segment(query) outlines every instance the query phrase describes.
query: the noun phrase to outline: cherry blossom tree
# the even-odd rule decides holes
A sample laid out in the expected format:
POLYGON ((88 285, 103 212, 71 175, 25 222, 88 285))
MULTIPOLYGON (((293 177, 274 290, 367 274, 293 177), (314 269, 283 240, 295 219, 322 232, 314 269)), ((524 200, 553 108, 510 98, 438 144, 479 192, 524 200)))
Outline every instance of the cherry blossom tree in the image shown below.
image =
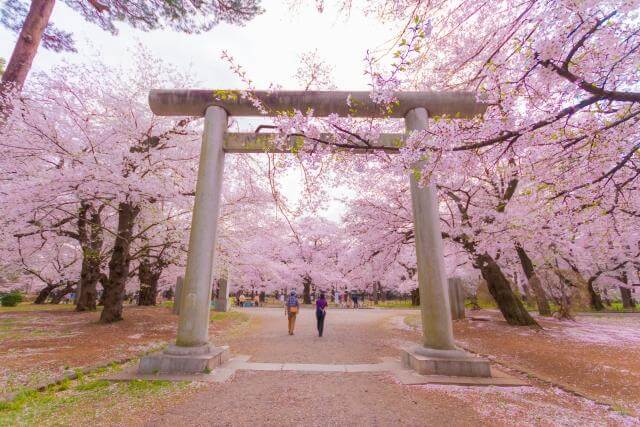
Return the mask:
MULTIPOLYGON (((399 25, 396 47, 388 58, 368 52, 365 73, 371 77, 372 99, 384 108, 393 109, 397 90, 473 90, 488 108, 484 116, 466 120, 435 116, 428 130, 411 134, 402 147, 388 147, 383 150, 399 154, 387 160, 387 171, 409 173, 418 159, 425 165, 418 172, 424 183, 431 180, 438 184, 449 215, 446 236, 466 250, 487 281, 507 320, 515 324, 535 324, 515 295, 503 270, 521 264, 541 310, 547 313, 543 287, 534 266, 546 264, 542 256, 531 255, 540 239, 562 231, 562 243, 567 246, 591 224, 605 221, 605 213, 617 210, 623 201, 637 199, 638 155, 638 51, 640 36, 637 30, 638 4, 634 1, 525 3, 515 5, 506 1, 476 5, 471 1, 442 1, 417 4, 393 1, 369 2, 364 9, 399 25), (594 205, 585 200, 598 200, 598 215, 585 220, 579 231, 569 227, 548 228, 552 220, 565 225, 568 221, 594 205)), ((291 135, 305 135, 316 147, 308 153, 300 149, 298 158, 310 168, 317 165, 319 156, 336 153, 345 157, 353 147, 374 149, 381 132, 402 130, 396 123, 329 116, 325 119, 314 117, 312 112, 293 112, 277 116, 275 122, 283 146, 291 135)), ((632 224, 637 223, 638 213, 636 202, 625 208, 632 224)), ((246 83, 249 79, 236 63, 231 66, 246 83)), ((353 161, 364 169, 369 158, 353 161)), ((343 2, 348 11, 353 2, 343 2)), ((618 235, 629 235, 627 228, 618 235)))
MULTIPOLYGON (((83 255, 79 305, 80 310, 95 308, 95 287, 98 280, 103 283, 105 307, 100 315, 103 323, 121 319, 124 291, 134 253, 149 256, 149 247, 159 247, 152 230, 166 219, 173 218, 190 209, 181 200, 193 191, 199 137, 191 120, 170 120, 153 117, 148 110, 146 99, 148 87, 186 82, 186 77, 152 60, 145 52, 139 52, 135 69, 112 69, 98 62, 87 65, 64 66, 53 71, 53 75, 66 75, 65 81, 43 74, 25 89, 22 103, 11 111, 11 116, 3 130, 3 169, 10 172, 8 181, 3 182, 8 218, 17 233, 46 233, 74 239, 80 247, 83 255), (108 273, 102 273, 103 262, 107 264, 108 273)), ((143 271, 148 265, 143 261, 143 271)))
MULTIPOLYGON (((117 34, 116 22, 124 22, 135 28, 147 31, 162 28, 167 28, 191 34, 209 30, 221 22, 242 25, 262 12, 258 0, 237 0, 231 1, 209 0, 205 1, 173 0, 132 1, 110 0, 68 0, 63 1, 86 20, 113 34, 117 34)), ((46 48, 58 52, 76 52, 72 33, 58 28, 49 21, 55 4, 55 0, 6 0, 0 9, 0 24, 19 35, 13 52, 2 78, 3 87, 9 84, 21 89, 25 81, 40 44, 46 48)))

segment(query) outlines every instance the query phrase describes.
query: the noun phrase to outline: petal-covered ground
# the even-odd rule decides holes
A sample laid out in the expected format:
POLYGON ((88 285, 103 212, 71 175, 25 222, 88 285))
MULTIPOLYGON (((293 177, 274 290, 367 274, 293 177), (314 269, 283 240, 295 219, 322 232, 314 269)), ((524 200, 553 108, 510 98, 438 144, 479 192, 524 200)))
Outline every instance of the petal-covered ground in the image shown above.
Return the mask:
MULTIPOLYGON (((637 404, 637 343, 630 338, 626 344, 620 344, 619 337, 633 337, 634 317, 580 318, 578 322, 543 321, 544 331, 510 327, 493 312, 471 313, 486 320, 467 320, 455 322, 456 335, 460 342, 474 351, 488 355, 503 366, 514 366, 511 374, 527 381, 529 387, 405 386, 388 373, 322 373, 239 371, 225 383, 178 385, 144 382, 108 384, 97 377, 85 378, 44 393, 44 397, 30 396, 3 419, 13 423, 46 424, 48 413, 61 425, 93 424, 98 425, 457 425, 573 425, 577 426, 640 425, 640 420, 632 414, 637 404), (589 339, 591 330, 600 336, 610 331, 609 338, 589 339), (610 388, 618 390, 607 399, 602 393, 610 388), (627 376, 614 376, 610 371, 623 373, 624 368, 630 370, 627 376), (608 368, 601 368, 605 355, 608 368), (614 406, 602 404, 613 399, 614 406)), ((416 310, 330 310, 327 319, 325 337, 316 337, 314 311, 304 308, 298 317, 295 336, 288 336, 283 310, 279 309, 241 309, 224 315, 214 315, 211 337, 216 344, 229 344, 234 353, 251 356, 251 361, 336 364, 379 362, 382 357, 398 356, 398 344, 419 339, 416 310)), ((0 314, 0 320, 11 319, 15 327, 12 331, 23 336, 10 338, 20 349, 0 352, 2 368, 7 360, 25 376, 39 365, 54 373, 61 365, 88 366, 107 362, 124 353, 133 357, 145 347, 173 337, 176 319, 165 307, 152 308, 129 308, 125 312, 126 321, 105 327, 96 323, 97 314, 80 314, 64 311, 15 315, 0 314)), ((3 337, 3 350, 10 347, 3 337)))
POLYGON ((455 334, 460 343, 475 352, 490 356, 499 362, 590 397, 595 400, 606 402, 619 409, 636 415, 640 415, 640 316, 635 314, 586 315, 577 317, 576 321, 558 321, 554 319, 538 319, 543 330, 508 326, 497 312, 485 312, 480 314, 469 313, 473 316, 491 319, 487 321, 463 320, 454 323, 455 334))

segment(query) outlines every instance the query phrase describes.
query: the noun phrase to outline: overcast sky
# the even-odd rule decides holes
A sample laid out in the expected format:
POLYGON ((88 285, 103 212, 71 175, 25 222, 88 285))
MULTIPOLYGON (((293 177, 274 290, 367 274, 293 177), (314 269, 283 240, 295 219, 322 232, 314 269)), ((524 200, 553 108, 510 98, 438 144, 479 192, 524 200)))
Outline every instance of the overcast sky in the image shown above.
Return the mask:
MULTIPOLYGON (((230 71, 227 63, 220 59, 221 51, 226 50, 245 69, 257 88, 268 88, 271 83, 287 89, 300 89, 294 76, 298 67, 301 53, 317 50, 319 57, 333 67, 333 82, 339 90, 366 90, 368 81, 363 72, 365 68, 364 59, 367 49, 381 48, 395 33, 374 18, 365 16, 360 10, 354 10, 348 17, 340 16, 336 10, 327 7, 322 14, 317 11, 313 0, 301 0, 304 5, 292 11, 288 0, 263 0, 264 13, 243 27, 221 24, 206 34, 190 35, 169 31, 142 32, 119 24, 119 34, 115 36, 86 21, 61 1, 56 2, 51 21, 59 28, 73 33, 78 51, 74 54, 53 52, 40 48, 34 62, 32 71, 47 69, 63 60, 72 61, 90 60, 96 51, 107 64, 118 64, 128 60, 128 55, 140 42, 156 56, 173 65, 188 68, 202 83, 201 87, 210 89, 244 88, 241 81, 230 71)), ((0 27, 0 56, 9 59, 17 36, 0 27)), ((282 184, 291 201, 296 201, 301 188, 299 174, 289 174, 282 184)), ((336 221, 346 207, 342 203, 333 201, 325 215, 336 221)), ((332 193, 338 196, 346 196, 345 189, 332 193)))
MULTIPOLYGON (((227 50, 246 69, 258 88, 266 88, 272 82, 289 89, 297 88, 297 84, 293 78, 297 68, 299 54, 317 49, 321 57, 334 67, 334 82, 340 89, 367 89, 367 82, 363 74, 365 53, 368 48, 376 48, 392 37, 392 33, 372 17, 366 17, 357 9, 347 18, 338 15, 337 11, 329 8, 322 13, 316 11, 313 0, 301 0, 306 5, 292 12, 287 0, 265 0, 262 4, 266 12, 243 27, 222 24, 205 34, 190 35, 169 31, 145 32, 134 30, 125 25, 119 25, 120 31, 119 36, 114 36, 85 21, 61 1, 56 2, 52 22, 61 29, 73 32, 78 48, 78 54, 60 54, 40 49, 34 63, 33 70, 45 69, 63 59, 82 61, 92 51, 98 51, 106 63, 115 63, 127 60, 126 49, 134 47, 139 41, 157 56, 172 64, 191 68, 206 88, 241 88, 241 83, 229 70, 227 64, 220 60, 221 50, 227 50)), ((17 36, 4 29, 0 29, 0 56, 9 59, 17 36)))

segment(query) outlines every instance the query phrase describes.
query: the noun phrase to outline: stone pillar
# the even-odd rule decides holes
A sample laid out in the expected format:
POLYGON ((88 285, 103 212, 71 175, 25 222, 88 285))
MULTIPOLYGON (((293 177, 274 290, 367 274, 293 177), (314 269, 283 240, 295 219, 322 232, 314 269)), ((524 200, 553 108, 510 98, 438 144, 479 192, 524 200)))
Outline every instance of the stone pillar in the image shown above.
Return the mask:
POLYGON ((211 294, 211 281, 214 253, 216 245, 217 226, 220 207, 224 165, 223 139, 227 128, 227 114, 223 108, 212 106, 206 109, 204 127, 190 236, 186 270, 180 307, 180 314, 176 345, 182 347, 193 347, 207 345, 211 294))
POLYGON ((227 114, 222 108, 213 106, 206 109, 203 137, 201 148, 195 199, 191 226, 185 278, 181 287, 176 289, 176 301, 179 311, 178 330, 176 344, 168 346, 163 352, 142 357, 137 372, 144 375, 170 373, 206 373, 228 360, 229 356, 228 346, 214 347, 209 343, 208 331, 211 295, 211 281, 221 195, 224 165, 223 138, 227 128, 227 114))
MULTIPOLYGON (((414 221, 416 253, 423 331, 423 344, 426 348, 441 350, 451 350, 456 349, 453 337, 448 288, 444 263, 443 246, 439 221, 439 207, 436 188, 433 183, 428 183, 423 188, 419 186, 418 180, 421 161, 414 166, 414 171, 410 176, 410 183, 414 221)), ((405 118, 407 132, 423 130, 427 129, 428 114, 425 108, 416 108, 408 112, 405 118)))
MULTIPOLYGON (((414 225, 423 337, 422 345, 402 351, 402 365, 425 375, 438 375, 472 377, 490 377, 490 366, 487 360, 473 356, 456 347, 454 340, 449 297, 449 288, 445 271, 443 245, 439 219, 439 205, 435 183, 428 183, 422 187, 418 186, 422 161, 415 164, 410 177, 410 184, 414 225)), ((427 128, 428 114, 425 108, 416 108, 409 111, 405 117, 406 132, 423 130, 427 128)))
POLYGON ((448 279, 448 284, 449 296, 451 311, 451 316, 453 320, 459 320, 465 318, 465 294, 462 279, 459 277, 453 277, 448 279))
POLYGON ((220 279, 218 281, 219 290, 218 291, 218 297, 215 301, 214 306, 215 311, 221 312, 225 312, 229 310, 229 296, 228 275, 228 271, 225 267, 222 272, 220 279))
POLYGON ((183 286, 183 278, 182 276, 178 276, 176 280, 176 283, 174 295, 174 301, 172 313, 178 315, 180 312, 180 305, 183 286))

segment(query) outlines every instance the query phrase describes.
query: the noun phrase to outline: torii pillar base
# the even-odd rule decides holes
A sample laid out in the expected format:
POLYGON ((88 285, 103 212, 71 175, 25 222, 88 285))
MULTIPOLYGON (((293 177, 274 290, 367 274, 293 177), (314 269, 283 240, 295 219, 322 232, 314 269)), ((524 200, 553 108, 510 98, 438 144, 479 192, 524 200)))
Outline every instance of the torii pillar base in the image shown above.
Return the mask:
POLYGON ((210 344, 193 347, 186 347, 171 345, 163 351, 143 357, 140 361, 138 369, 138 374, 157 374, 161 373, 165 374, 188 373, 205 373, 210 371, 226 362, 230 357, 229 346, 224 346, 216 347, 210 344))
POLYGON ((480 377, 487 378, 491 377, 491 371, 489 361, 485 359, 471 354, 462 350, 443 350, 431 349, 420 346, 403 349, 401 355, 401 363, 404 368, 411 369, 422 375, 434 375, 458 377, 480 377))

